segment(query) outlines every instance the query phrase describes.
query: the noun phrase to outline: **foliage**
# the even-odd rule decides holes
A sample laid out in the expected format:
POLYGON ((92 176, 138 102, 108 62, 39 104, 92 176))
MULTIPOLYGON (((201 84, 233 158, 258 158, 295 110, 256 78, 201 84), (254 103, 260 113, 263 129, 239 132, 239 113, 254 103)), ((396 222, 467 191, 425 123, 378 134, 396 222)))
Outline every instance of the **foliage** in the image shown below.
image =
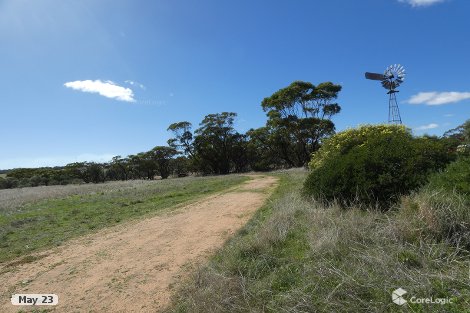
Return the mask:
POLYGON ((130 172, 129 163, 129 159, 125 158, 123 158, 119 155, 114 157, 113 157, 109 165, 107 176, 112 180, 126 180, 129 178, 130 172))
POLYGON ((288 147, 286 144, 279 147, 275 144, 275 137, 270 128, 268 127, 261 127, 256 129, 250 129, 247 133, 248 141, 247 148, 248 160, 249 160, 251 169, 258 171, 268 171, 281 167, 289 167, 284 161, 284 159, 279 156, 283 154, 288 155, 287 151, 288 147))
POLYGON ((6 180, 2 177, 0 177, 0 189, 5 189, 7 188, 7 184, 6 180))
POLYGON ((169 146, 174 148, 183 153, 184 155, 194 157, 193 135, 191 131, 192 125, 186 121, 174 123, 169 126, 167 130, 172 132, 175 137, 168 140, 169 146))
POLYGON ((168 312, 409 312, 466 312, 470 306, 470 285, 468 279, 468 253, 444 241, 438 242, 423 237, 421 241, 409 242, 402 239, 400 224, 403 220, 395 216, 395 212, 383 213, 355 209, 343 210, 335 204, 327 207, 300 197, 299 193, 305 174, 301 172, 286 171, 274 174, 281 178, 281 183, 275 194, 244 228, 225 244, 206 264, 199 266, 179 288, 168 312), (453 303, 444 305, 410 304, 401 308, 391 301, 391 292, 400 286, 409 292, 407 296, 416 296, 452 299, 453 303))
POLYGON ((316 86, 308 82, 299 81, 295 81, 287 87, 280 89, 271 96, 262 101, 263 110, 267 112, 268 120, 266 127, 269 128, 270 137, 271 144, 275 150, 279 152, 281 158, 290 166, 298 167, 306 165, 310 158, 310 154, 318 149, 322 139, 334 133, 334 125, 330 118, 340 112, 340 106, 333 102, 337 97, 342 87, 329 82, 322 83, 316 86))
POLYGON ((157 146, 151 150, 151 158, 155 161, 157 168, 157 173, 164 179, 168 178, 171 172, 171 161, 178 153, 176 149, 171 147, 161 146, 157 146))
POLYGON ((177 177, 183 177, 188 176, 188 174, 192 171, 191 168, 191 162, 189 158, 184 156, 180 156, 176 158, 171 160, 171 164, 170 166, 174 173, 177 177))
POLYGON ((235 131, 233 126, 236 113, 230 112, 224 112, 216 114, 210 114, 206 116, 200 124, 200 127, 195 131, 196 135, 195 140, 195 150, 199 157, 199 164, 204 172, 210 171, 210 172, 218 174, 226 174, 230 172, 231 168, 231 157, 233 146, 237 141, 239 134, 235 131))
POLYGON ((457 160, 449 165, 441 172, 431 175, 430 180, 430 187, 437 189, 443 189, 452 192, 456 192, 470 197, 470 156, 461 157, 457 160))
POLYGON ((428 176, 431 172, 442 168, 454 158, 453 154, 449 153, 447 141, 432 137, 413 138, 410 132, 404 126, 390 125, 367 125, 354 129, 350 129, 339 133, 326 140, 323 146, 313 156, 309 164, 311 171, 305 183, 304 190, 305 194, 329 201, 336 199, 347 205, 357 202, 367 205, 376 205, 386 210, 390 204, 397 201, 402 194, 406 194, 426 183, 428 176))
POLYGON ((470 156, 470 119, 453 129, 451 129, 445 132, 443 138, 447 138, 453 142, 455 147, 455 151, 464 156, 470 156))

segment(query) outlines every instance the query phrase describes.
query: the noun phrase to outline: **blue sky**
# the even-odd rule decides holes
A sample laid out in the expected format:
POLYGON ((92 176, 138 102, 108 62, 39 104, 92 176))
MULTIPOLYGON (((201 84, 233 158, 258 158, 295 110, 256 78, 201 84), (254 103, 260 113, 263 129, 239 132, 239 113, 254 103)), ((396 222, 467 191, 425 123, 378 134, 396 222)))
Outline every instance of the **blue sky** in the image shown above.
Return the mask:
POLYGON ((417 134, 429 133, 439 135, 470 118, 469 60, 470 52, 470 1, 464 0, 307 0, 285 1, 158 0, 152 1, 128 0, 75 1, 69 0, 0 0, 0 115, 0 168, 47 166, 87 160, 107 161, 114 155, 126 155, 148 150, 157 145, 164 145, 170 135, 165 129, 173 122, 187 120, 197 126, 206 114, 227 111, 238 112, 237 129, 242 132, 265 124, 266 117, 260 106, 261 100, 295 80, 309 81, 315 84, 329 80, 344 86, 339 98, 342 111, 334 120, 339 130, 361 124, 386 122, 388 112, 386 91, 378 83, 364 79, 364 71, 383 72, 388 65, 398 63, 405 65, 407 76, 398 96, 402 119, 417 134))

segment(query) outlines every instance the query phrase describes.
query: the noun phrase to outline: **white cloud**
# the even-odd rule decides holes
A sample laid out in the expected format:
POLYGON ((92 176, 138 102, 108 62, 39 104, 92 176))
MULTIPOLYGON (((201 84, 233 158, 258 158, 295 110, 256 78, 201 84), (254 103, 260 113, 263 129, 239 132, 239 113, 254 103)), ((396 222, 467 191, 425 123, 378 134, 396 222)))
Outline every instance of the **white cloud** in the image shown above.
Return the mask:
POLYGON ((453 114, 445 114, 444 117, 452 117, 455 115, 453 114))
POLYGON ((439 105, 458 102, 463 100, 470 99, 470 92, 421 92, 413 96, 405 102, 412 104, 418 104, 435 105, 439 105))
POLYGON ((398 0, 401 2, 407 3, 411 5, 413 7, 423 7, 430 6, 435 4, 444 2, 446 0, 398 0))
POLYGON ((123 87, 118 85, 111 81, 91 80, 86 80, 80 81, 67 82, 63 85, 68 88, 72 88, 72 89, 90 93, 97 93, 105 97, 128 102, 135 102, 134 95, 132 89, 123 87))
POLYGON ((414 128, 414 130, 419 131, 434 129, 439 127, 439 125, 435 123, 431 123, 431 124, 421 126, 414 128))

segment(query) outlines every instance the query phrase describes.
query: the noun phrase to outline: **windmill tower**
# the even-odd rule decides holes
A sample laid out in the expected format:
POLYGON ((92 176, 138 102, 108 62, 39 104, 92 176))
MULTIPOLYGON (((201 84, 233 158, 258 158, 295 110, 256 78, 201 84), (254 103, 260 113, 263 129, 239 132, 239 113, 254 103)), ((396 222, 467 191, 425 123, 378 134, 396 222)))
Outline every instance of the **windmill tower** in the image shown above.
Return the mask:
POLYGON ((389 95, 389 108, 388 123, 402 124, 402 122, 396 98, 396 93, 400 92, 396 88, 404 81, 405 75, 405 71, 402 65, 398 64, 399 65, 395 64, 390 66, 385 70, 384 74, 372 73, 366 72, 364 76, 368 79, 381 81, 383 87, 388 90, 387 94, 389 95))

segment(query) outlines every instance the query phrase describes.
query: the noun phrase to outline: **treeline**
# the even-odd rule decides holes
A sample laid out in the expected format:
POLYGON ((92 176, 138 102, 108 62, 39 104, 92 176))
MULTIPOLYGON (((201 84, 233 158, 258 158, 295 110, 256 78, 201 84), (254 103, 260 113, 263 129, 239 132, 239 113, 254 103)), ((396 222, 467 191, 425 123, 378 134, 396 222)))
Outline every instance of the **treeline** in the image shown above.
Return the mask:
POLYGON ((267 116, 267 121, 265 126, 242 133, 235 130, 234 125, 237 114, 232 111, 206 115, 194 132, 191 123, 184 121, 173 123, 167 128, 172 134, 172 138, 168 140, 168 146, 158 146, 149 151, 123 157, 117 156, 107 163, 82 162, 69 164, 59 168, 22 168, 8 171, 6 178, 0 178, 0 188, 79 183, 96 183, 115 180, 142 179, 154 179, 157 175, 164 179, 170 176, 185 176, 191 173, 204 175, 237 173, 249 171, 268 171, 273 169, 304 166, 308 163, 311 153, 317 150, 324 138, 333 134, 336 128, 330 118, 340 112, 340 107, 335 101, 341 89, 340 85, 327 82, 315 86, 308 82, 296 81, 286 87, 281 89, 263 100, 261 105, 267 116))
MULTIPOLYGON (((69 164, 64 167, 48 168, 26 168, 9 170, 5 178, 0 177, 0 189, 30 186, 82 183, 97 183, 115 180, 142 179, 155 179, 158 175, 163 179, 173 176, 185 176, 191 174, 207 175, 237 173, 249 171, 269 171, 273 169, 307 166, 313 152, 317 151, 325 138, 331 137, 335 132, 335 126, 331 119, 342 110, 336 100, 342 87, 327 81, 316 86, 308 82, 296 81, 288 86, 279 90, 262 101, 261 106, 268 117, 265 126, 242 133, 238 132, 234 126, 237 114, 233 112, 225 112, 206 115, 194 131, 193 125, 186 121, 175 122, 167 128, 172 135, 167 146, 158 146, 148 151, 125 157, 117 156, 107 163, 82 162, 69 164)), ((451 145, 456 148, 461 140, 463 127, 445 133, 445 138, 451 138, 455 144, 451 145)))

